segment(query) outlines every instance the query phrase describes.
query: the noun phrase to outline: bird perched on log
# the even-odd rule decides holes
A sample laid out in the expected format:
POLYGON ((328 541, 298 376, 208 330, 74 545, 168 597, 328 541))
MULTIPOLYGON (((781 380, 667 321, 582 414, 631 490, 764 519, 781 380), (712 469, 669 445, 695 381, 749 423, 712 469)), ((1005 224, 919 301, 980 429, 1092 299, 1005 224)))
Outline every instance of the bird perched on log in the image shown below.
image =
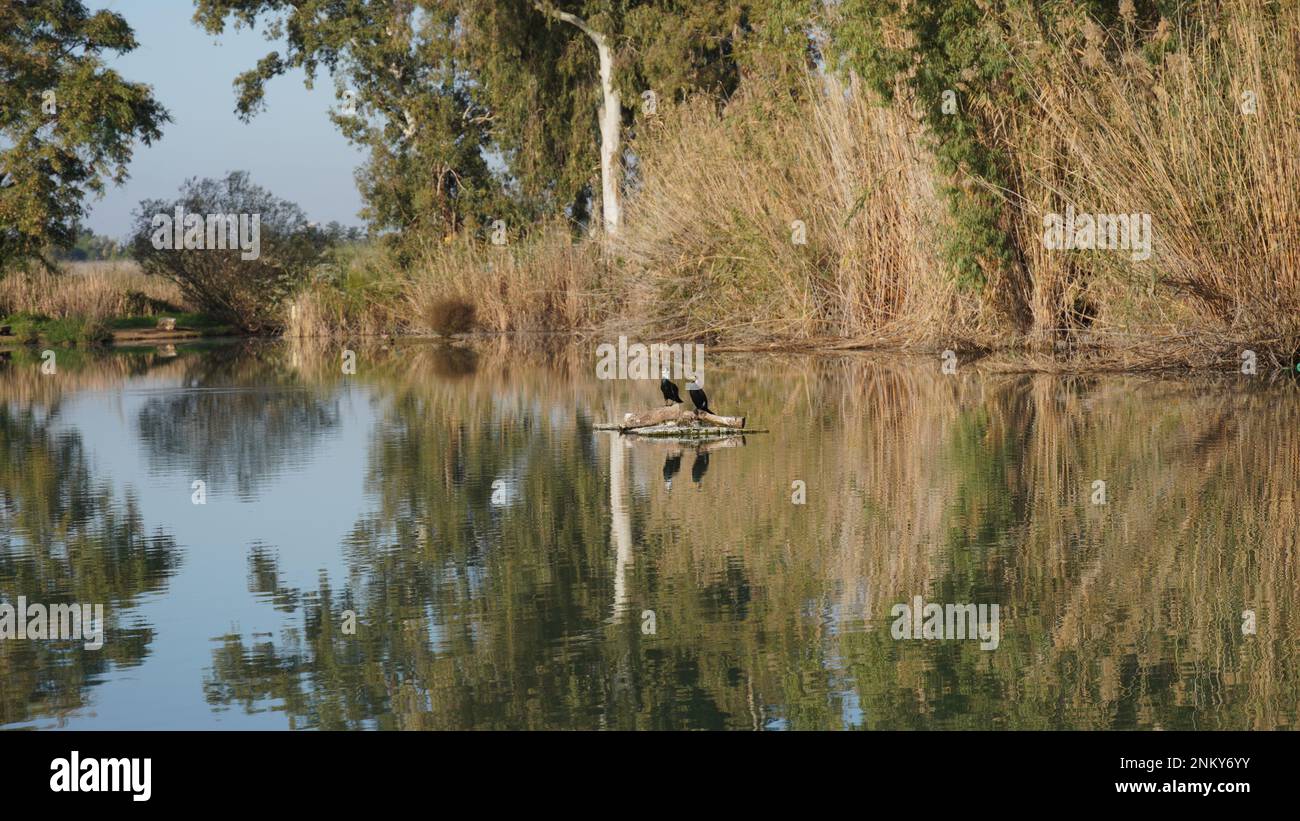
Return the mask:
POLYGON ((668 404, 677 404, 682 402, 678 389, 674 382, 670 378, 670 373, 669 369, 665 368, 662 370, 660 387, 662 395, 668 404))
POLYGON ((708 406, 708 399, 701 385, 694 379, 687 384, 687 391, 697 411, 712 413, 708 406))

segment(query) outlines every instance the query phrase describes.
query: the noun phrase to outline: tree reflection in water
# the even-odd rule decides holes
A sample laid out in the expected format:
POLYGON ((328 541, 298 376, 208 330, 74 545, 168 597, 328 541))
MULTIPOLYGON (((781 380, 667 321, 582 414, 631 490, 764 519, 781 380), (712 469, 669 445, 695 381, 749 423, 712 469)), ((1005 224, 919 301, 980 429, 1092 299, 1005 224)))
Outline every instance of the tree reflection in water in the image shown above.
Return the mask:
POLYGON ((752 418, 801 424, 734 450, 692 456, 700 493, 671 493, 672 455, 590 431, 592 421, 646 401, 634 386, 593 385, 581 352, 480 352, 473 380, 439 378, 435 351, 405 351, 371 375, 386 404, 371 447, 368 481, 378 500, 343 545, 351 576, 337 591, 325 580, 302 598, 302 629, 276 643, 225 636, 205 685, 212 704, 285 709, 295 727, 489 728, 886 727, 1272 727, 1294 723, 1299 685, 1286 671, 1294 660, 1295 542, 1297 441, 1294 394, 1245 393, 1180 383, 977 374, 949 378, 909 364, 853 356, 799 361, 788 368, 738 366, 710 378, 752 418), (934 601, 999 603, 1005 616, 1001 649, 990 653, 969 642, 896 642, 889 637, 889 606, 921 592, 934 601), (1237 629, 1247 607, 1267 612, 1270 627, 1249 638, 1237 629), (1104 475, 1113 491, 1106 507, 1089 504, 1091 481, 1104 475), (518 500, 493 505, 493 481, 510 476, 518 500), (808 478, 808 505, 793 506, 787 493, 793 478, 808 478), (355 637, 340 630, 349 609, 360 619, 355 637), (657 631, 643 635, 641 611, 654 610, 657 631))

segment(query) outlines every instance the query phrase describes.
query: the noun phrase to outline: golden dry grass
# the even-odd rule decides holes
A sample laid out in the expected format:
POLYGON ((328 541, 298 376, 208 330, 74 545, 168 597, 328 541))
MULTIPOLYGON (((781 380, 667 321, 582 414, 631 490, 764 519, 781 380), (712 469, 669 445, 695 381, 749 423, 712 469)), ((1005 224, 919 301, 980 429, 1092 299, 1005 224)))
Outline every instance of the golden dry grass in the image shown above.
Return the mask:
POLYGON ((503 246, 463 238, 425 250, 408 270, 401 270, 375 245, 365 258, 366 271, 346 270, 342 282, 314 284, 301 292, 287 306, 286 336, 303 338, 330 338, 441 333, 444 329, 435 326, 436 306, 458 301, 472 307, 474 330, 490 332, 575 331, 590 329, 613 312, 610 290, 602 284, 606 267, 598 243, 574 238, 566 226, 559 223, 537 226, 526 238, 513 238, 503 246))
POLYGON ((1024 183, 1016 230, 1028 267, 1035 337, 1046 340, 1078 324, 1075 312, 1082 299, 1097 315, 1087 337, 1113 360, 1134 365, 1152 361, 1201 366, 1232 366, 1243 349, 1253 348, 1285 365, 1300 345, 1300 189, 1294 182, 1300 170, 1300 7, 1290 3, 1270 13, 1256 3, 1233 1, 1190 15, 1183 24, 1209 33, 1182 32, 1180 48, 1154 62, 1143 53, 1174 32, 1127 30, 1115 41, 1102 41, 1083 19, 1062 35, 1062 48, 1029 50, 1019 57, 1039 75, 1035 105, 1020 118, 1009 143, 1024 183), (1084 212, 1151 214, 1154 238, 1151 259, 1139 262, 1120 252, 1065 253, 1046 251, 1041 239, 1044 213, 1063 211, 1067 203, 1084 212))
POLYGON ((413 271, 404 313, 413 329, 423 332, 436 330, 428 325, 431 305, 446 299, 461 299, 475 306, 477 327, 490 332, 564 330, 569 331, 590 329, 613 310, 610 291, 602 282, 606 270, 597 243, 574 239, 565 224, 544 224, 523 240, 511 238, 504 246, 458 240, 423 256, 413 271))
POLYGON ((134 262, 70 262, 61 273, 37 272, 14 272, 0 279, 0 316, 21 313, 39 314, 54 318, 82 318, 99 321, 126 316, 152 315, 159 312, 159 303, 167 303, 183 309, 184 302, 177 286, 168 280, 144 274, 134 262))
POLYGON ((945 219, 916 127, 896 111, 878 106, 860 86, 845 88, 830 78, 811 76, 797 99, 768 87, 748 87, 719 114, 710 100, 697 99, 648 124, 637 144, 644 187, 628 203, 626 228, 615 244, 630 314, 671 338, 706 337, 736 343, 837 338, 863 341, 928 342, 976 331, 977 310, 962 302, 936 256, 936 235, 945 219))
POLYGON ((475 305, 478 329, 491 332, 614 330, 666 341, 699 340, 734 348, 913 346, 933 350, 985 347, 1019 351, 1030 369, 1234 368, 1243 350, 1256 350, 1262 366, 1290 367, 1300 347, 1300 119, 1300 6, 1264 7, 1242 0, 1188 8, 1178 23, 1142 31, 1131 25, 1111 41, 1079 11, 1046 37, 1015 9, 1001 11, 1018 74, 1032 93, 1023 105, 1001 113, 1000 149, 1011 157, 1015 187, 1003 193, 1016 262, 992 273, 984 290, 959 288, 940 253, 951 217, 939 195, 936 165, 905 88, 892 106, 883 106, 858 84, 811 73, 795 96, 753 76, 726 105, 702 95, 639 121, 631 148, 638 158, 621 233, 610 243, 576 238, 564 223, 543 225, 501 247, 462 238, 427 250, 412 269, 358 288, 311 289, 294 303, 291 334, 311 336, 430 331, 429 309, 443 299, 463 299, 475 305), (1135 259, 1126 251, 1053 252, 1043 245, 1043 218, 1070 205, 1082 213, 1150 214, 1153 237, 1151 258, 1135 259))

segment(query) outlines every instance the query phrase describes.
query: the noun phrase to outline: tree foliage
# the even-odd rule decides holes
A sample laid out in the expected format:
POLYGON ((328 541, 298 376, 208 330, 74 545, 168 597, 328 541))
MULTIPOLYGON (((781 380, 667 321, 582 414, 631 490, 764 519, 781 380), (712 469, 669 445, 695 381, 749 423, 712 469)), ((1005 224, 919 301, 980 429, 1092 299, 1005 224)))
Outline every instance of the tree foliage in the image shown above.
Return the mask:
POLYGON ((369 150, 369 160, 356 174, 365 205, 363 216, 379 231, 395 230, 412 243, 460 231, 464 223, 491 212, 499 201, 499 183, 490 172, 485 155, 488 121, 477 111, 454 42, 457 20, 455 10, 442 4, 332 2, 324 0, 291 3, 280 0, 196 0, 195 21, 215 35, 229 25, 254 27, 261 20, 268 41, 283 41, 283 51, 273 51, 236 79, 236 112, 247 121, 264 107, 265 82, 290 70, 301 69, 310 88, 322 70, 333 77, 340 104, 331 116, 348 140, 369 150))
POLYGON ((148 145, 161 136, 161 125, 170 119, 147 85, 129 82, 104 65, 105 52, 126 53, 137 47, 134 34, 121 15, 108 11, 89 12, 78 0, 26 0, 0 4, 0 273, 15 262, 42 255, 48 246, 68 248, 75 242, 78 222, 85 214, 84 200, 87 193, 102 193, 108 180, 119 185, 127 177, 126 169, 136 139, 148 145))
POLYGON ((281 305, 325 257, 332 235, 307 223, 304 212, 295 204, 280 199, 250 181, 246 172, 232 172, 223 179, 189 179, 182 185, 177 200, 143 200, 134 215, 135 222, 131 242, 132 255, 147 273, 163 276, 177 283, 185 297, 200 310, 249 332, 276 331, 282 326, 281 305), (200 219, 219 214, 248 217, 257 216, 255 258, 249 258, 248 247, 214 248, 205 223, 194 229, 182 224, 183 246, 161 247, 157 239, 172 230, 178 208, 182 215, 197 215, 200 219), (159 217, 167 217, 170 221, 160 227, 159 217))
POLYGON ((598 170, 597 113, 601 98, 595 49, 581 30, 553 16, 556 10, 577 16, 616 43, 616 69, 625 125, 632 125, 648 90, 665 102, 697 90, 726 96, 736 89, 746 55, 757 53, 757 45, 782 43, 802 57, 808 40, 800 12, 813 6, 808 0, 768 0, 758 3, 712 0, 699 2, 603 0, 551 3, 538 0, 391 0, 375 3, 319 0, 196 0, 195 21, 215 35, 232 26, 263 26, 268 39, 281 45, 236 79, 238 114, 250 118, 263 106, 266 81, 292 70, 303 69, 310 86, 322 69, 333 77, 341 104, 334 120, 351 141, 370 149, 370 160, 358 173, 367 218, 376 230, 396 229, 422 242, 502 218, 512 223, 564 212, 580 224, 590 215, 598 170))

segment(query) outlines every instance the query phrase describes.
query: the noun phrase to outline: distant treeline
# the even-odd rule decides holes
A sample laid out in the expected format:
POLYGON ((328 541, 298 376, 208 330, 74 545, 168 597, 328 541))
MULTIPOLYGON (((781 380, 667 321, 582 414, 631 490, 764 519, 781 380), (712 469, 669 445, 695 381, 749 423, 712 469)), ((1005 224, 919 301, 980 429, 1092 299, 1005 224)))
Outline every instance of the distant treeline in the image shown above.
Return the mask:
POLYGON ((128 250, 125 245, 109 237, 96 234, 86 229, 82 229, 77 232, 74 244, 68 248, 53 247, 50 251, 50 256, 54 259, 62 261, 108 261, 121 260, 129 258, 128 250))

